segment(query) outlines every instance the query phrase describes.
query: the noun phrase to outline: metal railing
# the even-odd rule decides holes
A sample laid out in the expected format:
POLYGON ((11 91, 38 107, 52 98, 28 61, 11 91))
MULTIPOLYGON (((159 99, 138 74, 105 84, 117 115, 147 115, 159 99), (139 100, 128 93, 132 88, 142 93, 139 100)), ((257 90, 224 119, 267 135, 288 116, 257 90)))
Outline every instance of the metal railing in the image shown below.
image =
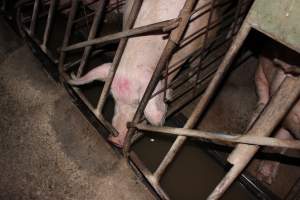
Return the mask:
MULTIPOLYGON (((247 135, 239 134, 230 135, 207 132, 199 130, 193 130, 198 123, 222 80, 229 69, 230 64, 246 38, 251 28, 249 24, 243 21, 252 2, 251 0, 212 0, 200 7, 195 8, 198 0, 187 0, 182 10, 177 18, 140 27, 133 28, 143 0, 133 0, 133 5, 127 19, 123 25, 123 31, 99 37, 97 36, 106 13, 124 6, 125 1, 117 1, 113 4, 109 4, 108 0, 99 1, 97 9, 79 18, 77 18, 80 1, 76 0, 71 1, 71 5, 66 8, 59 7, 56 0, 50 1, 48 10, 39 11, 41 0, 27 1, 33 8, 32 16, 23 18, 23 23, 30 23, 29 27, 23 26, 28 36, 36 40, 36 24, 41 17, 47 17, 45 28, 43 34, 42 41, 37 42, 46 54, 51 57, 47 47, 56 11, 67 9, 68 19, 60 52, 59 60, 52 58, 58 65, 62 81, 69 81, 71 74, 75 74, 78 78, 82 76, 86 68, 89 59, 105 51, 102 47, 111 43, 118 43, 111 67, 95 107, 78 87, 72 87, 81 100, 113 136, 119 134, 112 125, 110 121, 103 116, 103 109, 109 95, 109 91, 129 37, 132 38, 137 36, 156 33, 167 34, 168 41, 161 56, 133 119, 128 125, 128 131, 123 154, 136 165, 162 199, 169 199, 168 194, 160 187, 160 179, 171 164, 188 137, 204 139, 211 141, 225 141, 239 144, 238 149, 246 146, 251 152, 252 156, 246 156, 246 160, 241 161, 239 166, 230 171, 208 199, 218 199, 233 181, 242 171, 258 149, 257 145, 299 149, 299 141, 286 141, 267 137, 299 95, 300 89, 294 89, 299 83, 299 78, 288 78, 249 130, 247 135), (150 131, 156 133, 177 135, 177 138, 154 173, 150 172, 143 164, 136 154, 130 148, 143 131, 150 131), (179 112, 190 102, 200 97, 199 101, 185 124, 182 128, 158 127, 144 124, 144 110, 150 99, 163 92, 165 101, 169 106, 167 117, 179 112), (177 51, 187 45, 192 41, 201 37, 203 41, 201 46, 175 63, 169 65, 171 57, 177 51), (87 20, 92 23, 90 23, 86 40, 76 43, 70 41, 76 24, 87 20), (188 37, 183 37, 187 27, 192 21, 204 15, 208 16, 207 24, 188 37), (81 56, 75 61, 67 62, 68 53, 79 50, 83 50, 81 56), (162 79, 165 85, 161 90, 154 92, 157 85, 162 79), (168 89, 172 89, 174 93, 171 98, 166 98, 168 89), (217 11, 221 13, 221 17, 215 19, 213 15, 217 11), (274 109, 280 101, 283 106, 279 109, 274 109), (176 76, 172 81, 168 81, 170 76, 176 76), (269 121, 270 114, 274 120, 269 121), (215 32, 219 34, 210 34, 215 32)), ((235 150, 228 159, 234 160, 241 157, 241 151, 235 150)))

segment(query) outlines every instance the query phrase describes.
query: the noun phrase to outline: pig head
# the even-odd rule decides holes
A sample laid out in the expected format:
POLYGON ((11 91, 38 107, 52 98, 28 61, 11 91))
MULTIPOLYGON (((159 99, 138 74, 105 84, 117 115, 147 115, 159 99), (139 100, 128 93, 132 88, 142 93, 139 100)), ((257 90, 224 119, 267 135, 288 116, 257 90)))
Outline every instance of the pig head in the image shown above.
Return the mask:
MULTIPOLYGON (((115 101, 114 115, 113 117, 112 124, 116 129, 119 133, 119 137, 110 138, 115 145, 122 147, 123 142, 125 138, 127 130, 126 122, 131 121, 137 109, 139 103, 151 78, 152 72, 148 70, 137 67, 131 75, 131 73, 123 72, 116 73, 111 86, 111 93, 115 101)), ((152 124, 157 125, 161 125, 164 121, 167 109, 167 105, 164 103, 162 94, 158 94, 149 101, 144 111, 144 114, 147 120, 152 124)), ((70 80, 68 84, 77 85, 81 85, 86 84, 95 80, 105 81, 111 67, 111 63, 106 63, 99 66, 90 71, 84 76, 78 79, 70 80)), ((155 91, 162 89, 162 84, 160 81, 155 91)))

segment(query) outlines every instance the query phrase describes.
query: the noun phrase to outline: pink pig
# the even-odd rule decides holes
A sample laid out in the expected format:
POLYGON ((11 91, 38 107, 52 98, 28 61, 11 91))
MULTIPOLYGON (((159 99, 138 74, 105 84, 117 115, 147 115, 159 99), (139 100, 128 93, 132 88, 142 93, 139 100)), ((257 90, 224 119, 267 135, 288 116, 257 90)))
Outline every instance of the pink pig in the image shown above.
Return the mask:
MULTIPOLYGON (((117 146, 122 148, 127 130, 126 123, 131 121, 135 113, 141 99, 149 82, 165 46, 166 46, 167 40, 163 38, 163 34, 150 35, 134 37, 129 39, 120 62, 111 87, 111 92, 115 101, 115 111, 112 123, 119 133, 118 137, 110 137, 109 140, 117 146)), ((137 18, 134 27, 138 27, 171 19, 176 18, 184 5, 185 0, 144 0, 137 18)), ((144 114, 146 118, 151 124, 160 125, 164 123, 167 107, 163 100, 163 95, 161 94, 151 99, 148 103, 145 109, 144 114)), ((93 69, 84 76, 78 79, 69 81, 71 85, 82 85, 96 80, 105 81, 110 69, 111 64, 107 63, 93 69)), ((203 38, 198 38, 190 43, 174 54, 169 64, 172 65, 190 53, 195 49, 201 47, 203 38)), ((208 14, 205 14, 192 22, 189 26, 185 34, 185 38, 198 30, 207 25, 208 14)), ((197 7, 200 7, 212 0, 199 0, 197 7)), ((164 86, 160 81, 155 91, 157 91, 164 86)), ((173 77, 169 77, 170 82, 173 77)), ((217 17, 214 14, 213 19, 217 17)))
MULTIPOLYGON (((286 76, 290 76, 293 74, 286 74, 282 68, 289 70, 288 69, 292 67, 297 68, 284 62, 287 62, 299 62, 298 58, 298 54, 287 49, 280 45, 272 43, 268 43, 267 48, 265 48, 260 56, 259 60, 259 64, 256 72, 255 79, 256 88, 258 96, 258 106, 262 107, 267 104, 270 98, 275 92, 279 87, 282 82, 286 76), (283 66, 282 67, 276 66, 273 60, 275 58, 279 58, 285 61, 280 61, 283 66)), ((281 139, 291 139, 295 137, 300 140, 300 100, 298 100, 283 121, 279 129, 274 136, 281 139)), ((257 178, 269 184, 271 184, 275 177, 277 173, 279 165, 279 162, 267 161, 262 161, 257 172, 257 178)), ((286 150, 283 149, 280 153, 284 153, 286 150)), ((275 151, 274 147, 272 151, 275 151)), ((299 63, 295 64, 298 65, 299 63)))

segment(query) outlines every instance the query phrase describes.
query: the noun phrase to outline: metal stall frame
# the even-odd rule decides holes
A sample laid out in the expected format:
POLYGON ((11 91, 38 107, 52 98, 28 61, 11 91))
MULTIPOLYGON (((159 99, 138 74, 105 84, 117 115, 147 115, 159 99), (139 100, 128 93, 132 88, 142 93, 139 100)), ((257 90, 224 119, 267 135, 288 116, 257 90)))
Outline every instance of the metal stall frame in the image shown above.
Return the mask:
MULTIPOLYGON (((120 32, 94 39, 96 30, 97 30, 96 25, 101 19, 100 14, 95 15, 92 27, 89 34, 89 39, 86 41, 73 44, 69 44, 69 40, 76 10, 76 1, 73 2, 69 16, 66 30, 63 45, 61 49, 61 53, 59 63, 59 70, 62 77, 62 81, 68 81, 70 78, 66 71, 80 63, 79 69, 76 76, 79 77, 82 75, 82 70, 85 65, 90 53, 90 50, 93 45, 97 45, 97 47, 114 41, 119 40, 119 45, 112 64, 112 68, 109 73, 100 97, 96 107, 94 108, 78 88, 72 87, 75 92, 94 114, 100 122, 104 125, 107 130, 114 135, 118 134, 112 125, 103 117, 102 112, 104 104, 109 94, 110 87, 115 74, 128 38, 129 37, 133 37, 142 34, 150 34, 155 31, 159 31, 162 33, 168 33, 175 29, 179 28, 179 24, 188 23, 190 20, 191 15, 199 10, 188 12, 183 9, 180 16, 178 18, 157 23, 135 28, 132 28, 143 0, 135 0, 133 4, 132 8, 122 32, 120 32), (79 49, 84 48, 83 58, 73 63, 64 64, 66 53, 73 50, 79 49)), ((179 37, 171 33, 172 46, 169 51, 169 56, 172 55, 172 51, 179 43, 180 38, 172 38, 175 37, 179 37), (173 42, 177 40, 177 44, 173 42)), ((201 34, 205 34, 207 38, 207 30, 202 30, 201 34)), ((103 7, 101 7, 95 13, 100 13, 103 7)), ((210 8, 204 12, 210 12, 210 8)), ((199 50, 193 53, 199 54, 199 50)), ((204 6, 208 8, 210 4, 204 6)), ((181 31, 185 31, 184 26, 181 31)), ((209 26, 204 28, 209 29, 209 26)), ((217 23, 215 21, 214 27, 217 23)))
MULTIPOLYGON (((246 135, 242 134, 224 134, 208 132, 193 129, 196 124, 202 116, 213 96, 216 92, 219 85, 230 68, 230 65, 237 54, 252 28, 253 28, 272 36, 276 39, 280 38, 281 42, 291 47, 299 53, 300 44, 291 37, 286 40, 279 35, 273 34, 268 29, 264 31, 264 26, 259 26, 256 10, 265 6, 270 3, 263 0, 256 0, 245 20, 238 34, 206 90, 183 128, 161 127, 157 127, 140 123, 143 111, 157 83, 156 81, 165 66, 172 48, 174 48, 175 44, 181 36, 184 25, 180 24, 178 29, 173 30, 171 34, 172 40, 168 44, 163 54, 140 105, 132 122, 128 124, 129 130, 126 145, 124 149, 124 154, 136 164, 143 174, 163 199, 170 199, 160 186, 159 181, 169 165, 170 165, 188 137, 198 138, 202 140, 207 139, 211 142, 221 141, 234 143, 238 143, 237 148, 228 156, 228 161, 233 165, 230 170, 207 199, 214 200, 220 198, 233 182, 241 173, 261 146, 268 146, 295 149, 300 150, 300 140, 286 140, 273 138, 269 137, 272 132, 292 106, 299 98, 300 94, 300 79, 298 69, 293 71, 296 76, 287 77, 282 84, 271 100, 260 113, 251 125, 246 135), (131 143, 131 139, 138 131, 149 131, 159 133, 176 135, 177 137, 175 141, 154 173, 151 173, 140 161, 136 154, 130 151, 131 143)), ((299 26, 298 31, 294 31, 295 35, 299 34, 299 26)), ((180 13, 184 17, 186 13, 180 13)), ((289 12, 285 15, 288 16, 289 12)))
MULTIPOLYGON (((124 155, 136 165, 158 194, 164 199, 169 199, 168 195, 162 189, 159 184, 160 179, 188 137, 205 138, 211 140, 229 141, 235 143, 250 144, 270 146, 288 147, 299 149, 299 143, 292 141, 284 141, 273 138, 263 137, 259 137, 259 142, 257 142, 258 137, 254 135, 245 136, 237 135, 232 136, 223 134, 217 135, 213 133, 191 130, 198 121, 223 77, 229 68, 229 65, 241 46, 248 34, 251 28, 247 22, 245 22, 218 69, 212 70, 208 76, 200 77, 200 70, 198 70, 202 64, 204 54, 207 49, 207 43, 208 31, 218 24, 218 22, 211 22, 212 11, 215 5, 217 0, 212 0, 211 4, 205 5, 208 9, 204 12, 210 12, 208 26, 204 27, 199 33, 205 37, 203 46, 184 59, 199 57, 200 59, 193 72, 197 77, 197 81, 189 90, 194 89, 194 93, 190 98, 186 98, 180 105, 168 112, 169 116, 179 108, 202 93, 206 87, 196 87, 198 83, 198 78, 202 78, 199 82, 205 81, 210 82, 208 87, 205 91, 191 116, 183 128, 156 127, 140 124, 143 119, 143 112, 149 100, 158 93, 153 94, 155 88, 162 75, 167 83, 168 75, 177 70, 175 69, 166 67, 175 49, 183 43, 182 37, 193 14, 200 11, 194 8, 198 0, 186 0, 184 7, 177 18, 141 27, 133 28, 134 23, 140 8, 142 4, 143 0, 133 0, 133 5, 122 31, 117 33, 97 38, 96 37, 99 22, 103 19, 104 6, 107 1, 103 0, 95 11, 92 24, 89 32, 87 41, 74 44, 69 44, 73 26, 80 19, 75 19, 80 0, 72 0, 63 42, 61 49, 59 60, 52 61, 59 64, 59 70, 62 82, 68 81, 71 78, 67 72, 75 66, 79 66, 76 76, 80 77, 88 59, 92 56, 102 52, 102 50, 91 51, 94 45, 98 47, 111 42, 120 41, 115 56, 113 60, 112 67, 106 80, 96 107, 93 107, 80 90, 76 87, 71 87, 79 97, 111 134, 116 135, 118 134, 114 127, 105 119, 102 113, 103 107, 109 94, 110 88, 119 63, 129 37, 133 37, 142 34, 150 34, 155 31, 163 33, 169 33, 169 39, 161 57, 132 122, 128 124, 128 135, 124 150, 124 155), (164 159, 156 171, 152 175, 143 165, 135 154, 130 151, 130 147, 138 136, 137 130, 150 130, 156 132, 175 134, 179 136, 164 159), (84 49, 82 58, 72 63, 65 63, 67 52, 82 48, 84 49)), ((51 58, 52 57, 47 50, 47 44, 53 21, 57 0, 51 0, 50 3, 49 13, 43 38, 40 48, 51 58)), ((237 10, 234 14, 234 19, 229 38, 229 42, 233 41, 233 36, 235 36, 242 21, 241 14, 242 0, 238 0, 237 10)), ((31 20, 30 29, 26 29, 27 35, 34 39, 34 35, 38 12, 38 5, 41 0, 34 0, 34 10, 31 20)), ((164 90, 159 92, 163 92, 166 97, 166 90, 169 87, 166 83, 164 90)), ((260 120, 260 117, 253 126, 254 128, 260 120)))
MULTIPOLYGON (((117 33, 95 39, 97 25, 101 19, 101 12, 103 12, 103 6, 100 6, 96 12, 92 26, 90 30, 89 37, 87 41, 74 44, 69 44, 69 40, 74 19, 77 7, 78 1, 73 1, 69 16, 63 44, 61 51, 59 62, 59 70, 62 77, 62 81, 67 81, 71 78, 66 72, 70 67, 68 64, 64 64, 66 53, 73 50, 84 48, 83 58, 75 63, 80 65, 76 77, 81 77, 83 67, 85 66, 93 45, 99 46, 119 39, 119 43, 116 54, 113 60, 112 67, 107 78, 96 107, 93 107, 80 90, 76 87, 72 87, 75 92, 79 97, 88 107, 111 134, 116 135, 118 134, 114 128, 104 117, 102 113, 104 104, 109 94, 109 90, 128 39, 128 37, 133 37, 142 34, 148 34, 154 31, 159 31, 163 33, 170 33, 168 41, 142 99, 133 120, 129 125, 128 136, 126 140, 124 151, 125 156, 138 166, 139 169, 162 199, 170 199, 159 185, 159 180, 165 171, 167 167, 172 161, 179 149, 183 144, 187 136, 179 136, 170 151, 154 174, 152 174, 142 165, 136 155, 130 154, 129 150, 132 143, 138 136, 133 139, 131 138, 138 129, 137 125, 143 118, 143 112, 149 100, 160 92, 164 92, 164 96, 166 96, 167 84, 163 90, 153 94, 155 88, 161 78, 161 74, 165 74, 164 78, 166 84, 170 71, 166 67, 176 48, 183 43, 182 38, 188 24, 191 20, 191 16, 199 10, 193 10, 198 0, 187 0, 178 17, 174 19, 136 28, 132 28, 142 3, 142 0, 134 0, 132 8, 122 32, 117 33)), ((203 47, 184 59, 200 56, 198 67, 202 65, 203 55, 206 49, 208 33, 215 25, 212 21, 213 8, 215 8, 216 0, 212 0, 210 4, 204 6, 209 8, 205 12, 210 12, 207 26, 203 28, 201 34, 204 35, 204 42, 203 47)), ((232 40, 237 28, 242 21, 240 17, 240 13, 242 5, 242 1, 238 1, 237 10, 234 15, 234 21, 232 25, 229 40, 232 40)), ((192 128, 197 121, 198 116, 192 116, 184 128, 192 128)), ((200 95, 204 88, 199 93, 197 90, 197 81, 193 87, 195 92, 193 96, 181 104, 185 104, 193 98, 200 95)), ((239 140, 238 142, 253 141, 253 137, 239 140)), ((200 70, 194 72, 197 76, 197 80, 200 76, 200 70)), ((204 109, 206 105, 203 104, 196 109, 204 109)), ((168 115, 172 114, 177 109, 173 109, 168 115)), ((268 144, 274 141, 267 140, 268 144)), ((208 77, 202 77, 204 81, 208 77)), ((71 64, 71 68, 75 65, 71 64)), ((177 69, 172 69, 173 72, 177 69)))

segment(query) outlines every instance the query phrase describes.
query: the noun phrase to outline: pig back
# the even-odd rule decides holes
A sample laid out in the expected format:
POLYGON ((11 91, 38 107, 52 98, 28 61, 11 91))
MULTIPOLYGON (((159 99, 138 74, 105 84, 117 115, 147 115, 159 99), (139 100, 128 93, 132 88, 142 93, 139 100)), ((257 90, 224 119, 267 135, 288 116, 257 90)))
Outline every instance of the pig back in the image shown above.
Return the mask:
MULTIPOLYGON (((147 68, 148 70, 153 72, 156 66, 164 48, 168 40, 163 38, 164 34, 155 34, 153 35, 145 35, 129 38, 120 62, 117 73, 128 73, 130 71, 134 72, 138 68, 147 68)), ((175 18, 178 16, 181 9, 184 6, 185 0, 144 0, 134 25, 135 28, 175 18)))

